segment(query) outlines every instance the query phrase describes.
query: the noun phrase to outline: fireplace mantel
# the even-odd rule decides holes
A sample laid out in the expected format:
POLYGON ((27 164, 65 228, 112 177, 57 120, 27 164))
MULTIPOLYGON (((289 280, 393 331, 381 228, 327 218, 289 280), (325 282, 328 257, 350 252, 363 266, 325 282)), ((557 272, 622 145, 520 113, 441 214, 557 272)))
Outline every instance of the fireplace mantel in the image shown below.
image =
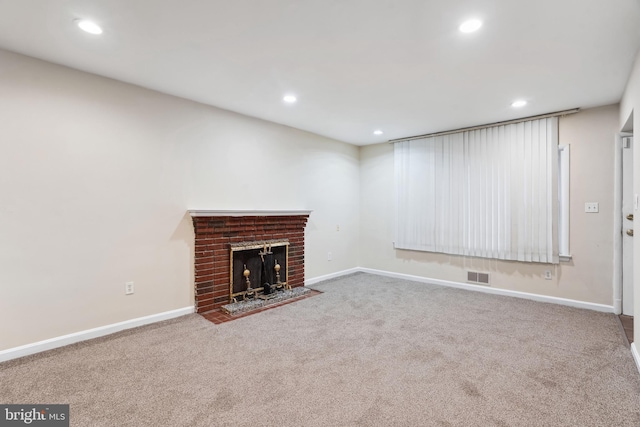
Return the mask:
POLYGON ((189 209, 188 211, 192 217, 232 217, 255 216, 295 216, 299 215, 303 216, 307 216, 311 214, 312 210, 205 210, 189 209))

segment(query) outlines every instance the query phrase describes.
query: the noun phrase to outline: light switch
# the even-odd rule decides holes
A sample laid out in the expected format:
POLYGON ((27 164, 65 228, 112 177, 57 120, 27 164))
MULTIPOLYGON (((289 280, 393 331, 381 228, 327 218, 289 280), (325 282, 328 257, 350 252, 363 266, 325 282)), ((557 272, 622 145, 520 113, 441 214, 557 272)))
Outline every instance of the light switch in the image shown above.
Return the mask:
POLYGON ((589 202, 585 203, 585 212, 590 213, 598 213, 599 211, 599 203, 597 202, 589 202))

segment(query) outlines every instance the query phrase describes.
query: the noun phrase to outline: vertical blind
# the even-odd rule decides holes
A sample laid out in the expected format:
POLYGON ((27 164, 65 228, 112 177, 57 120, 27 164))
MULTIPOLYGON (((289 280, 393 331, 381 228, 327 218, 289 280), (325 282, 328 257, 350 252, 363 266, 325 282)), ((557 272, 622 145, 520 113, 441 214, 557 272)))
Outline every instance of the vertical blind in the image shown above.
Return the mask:
POLYGON ((557 190, 558 156, 558 118, 553 117, 394 143, 396 198, 396 248, 519 261, 551 263, 558 263, 557 234, 558 209, 557 190))

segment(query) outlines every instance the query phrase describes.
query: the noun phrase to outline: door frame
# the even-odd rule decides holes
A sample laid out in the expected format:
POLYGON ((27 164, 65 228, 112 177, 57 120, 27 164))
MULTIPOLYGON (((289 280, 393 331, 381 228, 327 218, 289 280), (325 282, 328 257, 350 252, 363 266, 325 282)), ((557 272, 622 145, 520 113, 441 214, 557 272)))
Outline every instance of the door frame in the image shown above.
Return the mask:
POLYGON ((613 304, 614 314, 619 315, 622 313, 622 294, 623 278, 622 274, 623 268, 623 247, 622 224, 622 182, 623 178, 622 165, 622 137, 634 136, 632 132, 620 132, 615 135, 614 175, 614 201, 615 211, 613 223, 613 245, 614 249, 613 260, 613 304))

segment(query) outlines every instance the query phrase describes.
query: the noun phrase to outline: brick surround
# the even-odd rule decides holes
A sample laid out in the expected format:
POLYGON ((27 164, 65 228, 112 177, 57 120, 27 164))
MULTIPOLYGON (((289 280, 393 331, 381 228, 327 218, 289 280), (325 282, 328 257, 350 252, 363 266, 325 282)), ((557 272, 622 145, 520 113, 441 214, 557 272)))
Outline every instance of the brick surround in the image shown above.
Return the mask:
POLYGON ((211 216, 202 215, 192 216, 195 234, 195 307, 197 313, 203 313, 217 308, 230 302, 229 296, 230 276, 230 244, 251 241, 260 241, 278 239, 286 239, 290 242, 289 249, 288 272, 289 284, 293 287, 304 286, 304 231, 309 215, 308 214, 285 215, 211 216))

